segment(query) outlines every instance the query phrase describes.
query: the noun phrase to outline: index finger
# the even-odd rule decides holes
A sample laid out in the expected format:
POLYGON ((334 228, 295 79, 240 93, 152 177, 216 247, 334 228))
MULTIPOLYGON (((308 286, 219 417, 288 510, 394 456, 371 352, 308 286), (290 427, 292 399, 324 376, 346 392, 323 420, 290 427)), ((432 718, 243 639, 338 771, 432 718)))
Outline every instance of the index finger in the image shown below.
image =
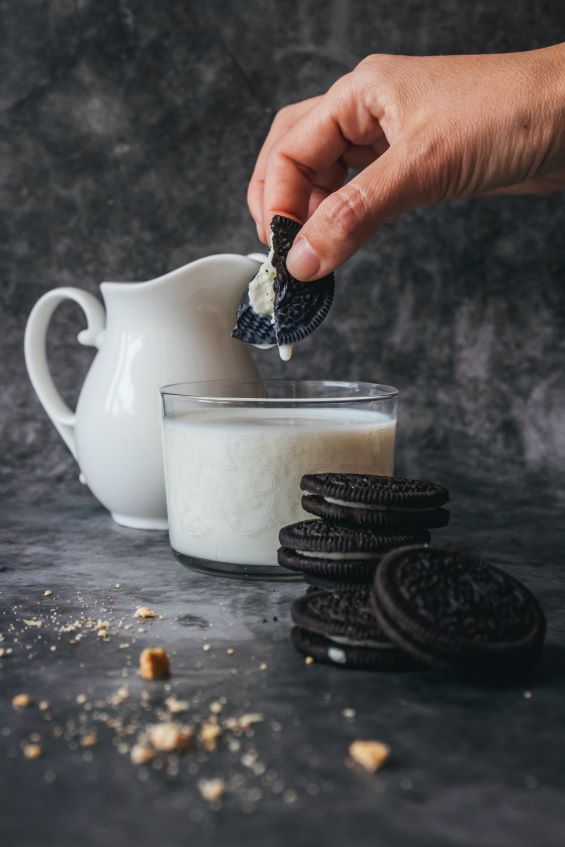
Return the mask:
POLYGON ((348 146, 337 119, 333 103, 326 96, 297 122, 294 126, 269 152, 265 170, 265 182, 263 196, 264 231, 269 231, 272 217, 276 214, 281 214, 303 223, 307 220, 310 197, 314 186, 315 173, 329 168, 338 161, 348 146))
POLYGON ((278 112, 275 117, 259 153, 256 162, 248 187, 247 198, 249 209, 259 228, 263 225, 263 197, 266 166, 269 152, 287 133, 292 127, 321 97, 317 96, 285 107, 278 112))

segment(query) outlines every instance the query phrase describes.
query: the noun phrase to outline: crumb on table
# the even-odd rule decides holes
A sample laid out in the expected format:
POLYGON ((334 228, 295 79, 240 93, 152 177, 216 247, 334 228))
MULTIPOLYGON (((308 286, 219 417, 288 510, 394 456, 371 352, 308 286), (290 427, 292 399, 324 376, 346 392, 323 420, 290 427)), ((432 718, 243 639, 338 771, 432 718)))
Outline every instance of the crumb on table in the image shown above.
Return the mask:
POLYGON ((170 673, 170 668, 169 657, 166 651, 162 648, 146 648, 140 653, 139 668, 139 673, 142 678, 150 680, 155 679, 163 679, 169 677, 170 673))
POLYGON ((41 745, 38 743, 28 743, 24 745, 23 750, 24 757, 28 759, 33 760, 41 757, 43 751, 41 745))
POLYGON ((148 763, 150 761, 155 757, 155 752, 148 744, 140 743, 135 743, 130 750, 130 758, 133 764, 139 765, 148 763))
POLYGON ((152 747, 159 752, 170 752, 185 749, 194 735, 194 731, 192 727, 178 724, 174 722, 166 721, 164 722, 152 725, 147 728, 147 738, 152 747))
POLYGON ((349 753, 352 760, 363 767, 367 771, 372 773, 381 768, 390 757, 390 747, 379 741, 372 741, 356 740, 349 746, 349 753))
POLYGON ((135 612, 134 617, 140 619, 151 619, 156 617, 155 611, 148 607, 138 607, 135 612))
POLYGON ((200 729, 199 740, 203 748, 209 752, 215 751, 217 746, 217 741, 222 732, 221 728, 216 720, 211 719, 203 722, 200 729))
POLYGON ((201 779, 198 783, 198 787, 202 797, 208 802, 217 802, 223 796, 225 789, 225 785, 223 779, 219 778, 215 778, 211 779, 201 779))

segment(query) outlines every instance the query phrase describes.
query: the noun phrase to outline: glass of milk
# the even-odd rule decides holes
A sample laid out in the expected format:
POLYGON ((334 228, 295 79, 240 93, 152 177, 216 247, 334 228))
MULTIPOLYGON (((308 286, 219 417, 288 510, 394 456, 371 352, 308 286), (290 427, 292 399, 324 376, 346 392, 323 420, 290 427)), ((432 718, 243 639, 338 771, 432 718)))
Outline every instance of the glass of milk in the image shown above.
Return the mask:
POLYGON ((211 381, 168 385, 161 389, 163 416, 163 445, 170 543, 175 555, 184 563, 201 570, 226 575, 278 578, 297 577, 277 565, 278 532, 283 525, 314 517, 302 510, 300 480, 305 473, 354 472, 389 475, 393 474, 398 392, 394 387, 362 382, 341 382, 280 379, 259 381, 211 381))

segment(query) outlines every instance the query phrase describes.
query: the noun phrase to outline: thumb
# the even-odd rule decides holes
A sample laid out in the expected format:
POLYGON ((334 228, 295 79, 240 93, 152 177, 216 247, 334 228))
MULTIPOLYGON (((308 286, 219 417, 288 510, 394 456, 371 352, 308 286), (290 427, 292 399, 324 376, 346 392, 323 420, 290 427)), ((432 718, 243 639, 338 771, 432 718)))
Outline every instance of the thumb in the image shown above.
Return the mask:
POLYGON ((421 180, 416 177, 416 169, 408 165, 409 157, 405 156, 399 145, 397 149, 390 148, 356 177, 324 199, 299 232, 287 257, 287 267, 292 276, 302 281, 312 281, 327 275, 353 255, 371 235, 384 224, 393 220, 401 213, 426 202, 426 198, 421 196, 421 180))

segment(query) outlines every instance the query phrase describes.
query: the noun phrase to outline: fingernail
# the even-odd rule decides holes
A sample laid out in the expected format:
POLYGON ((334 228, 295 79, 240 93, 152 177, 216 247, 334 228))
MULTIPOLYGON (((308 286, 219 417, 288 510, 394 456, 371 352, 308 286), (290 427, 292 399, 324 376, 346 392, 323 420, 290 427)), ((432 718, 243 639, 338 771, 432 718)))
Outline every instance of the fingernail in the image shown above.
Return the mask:
POLYGON ((287 268, 291 275, 300 280, 307 281, 316 275, 320 268, 321 264, 320 258, 316 253, 309 242, 305 237, 298 236, 287 256, 287 268))

